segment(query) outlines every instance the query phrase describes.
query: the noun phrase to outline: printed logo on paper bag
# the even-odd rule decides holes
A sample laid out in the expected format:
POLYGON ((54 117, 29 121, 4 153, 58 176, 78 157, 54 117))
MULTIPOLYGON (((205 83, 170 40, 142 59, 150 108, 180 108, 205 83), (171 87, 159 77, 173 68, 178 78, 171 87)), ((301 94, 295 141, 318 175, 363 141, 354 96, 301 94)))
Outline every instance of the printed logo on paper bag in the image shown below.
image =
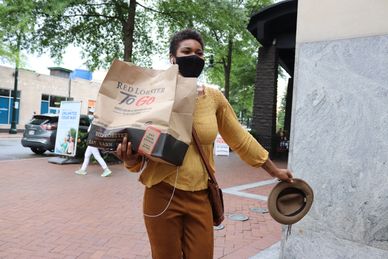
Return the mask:
POLYGON ((94 146, 107 151, 115 151, 117 148, 118 144, 122 142, 123 138, 127 137, 128 140, 128 134, 125 132, 115 131, 111 130, 107 130, 102 127, 92 124, 90 129, 88 141, 88 145, 94 146))
POLYGON ((151 155, 159 138, 161 134, 161 131, 158 129, 151 126, 150 126, 146 128, 144 135, 140 143, 138 150, 139 153, 147 155, 151 155))
POLYGON ((145 111, 151 110, 151 106, 153 105, 156 100, 158 95, 164 94, 166 88, 155 88, 144 90, 146 89, 141 89, 132 85, 126 84, 121 82, 117 82, 117 87, 116 87, 119 91, 120 95, 119 96, 119 106, 115 107, 115 112, 122 114, 137 114, 141 113, 145 111))

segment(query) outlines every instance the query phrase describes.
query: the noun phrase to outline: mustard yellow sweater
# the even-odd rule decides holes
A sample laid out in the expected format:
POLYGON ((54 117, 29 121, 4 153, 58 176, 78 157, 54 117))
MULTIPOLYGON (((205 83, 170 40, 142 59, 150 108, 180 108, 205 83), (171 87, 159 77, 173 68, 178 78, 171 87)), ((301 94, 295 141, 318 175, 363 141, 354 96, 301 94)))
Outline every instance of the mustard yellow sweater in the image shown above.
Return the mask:
MULTIPOLYGON (((209 87, 205 87, 204 95, 198 96, 194 114, 194 126, 196 130, 202 146, 209 159, 210 165, 214 168, 213 144, 218 132, 219 132, 230 148, 238 154, 243 161, 254 167, 260 167, 268 158, 268 153, 240 124, 231 106, 222 93, 218 90, 209 87)), ((177 167, 170 165, 149 160, 147 166, 140 176, 139 180, 148 187, 150 187, 163 181, 173 186, 176 182, 176 188, 187 191, 195 191, 207 189, 207 182, 208 176, 204 165, 193 141, 189 147, 184 159, 183 163, 178 169, 178 177, 176 181, 177 167)), ((127 169, 133 172, 138 171, 140 167, 140 163, 127 169)))

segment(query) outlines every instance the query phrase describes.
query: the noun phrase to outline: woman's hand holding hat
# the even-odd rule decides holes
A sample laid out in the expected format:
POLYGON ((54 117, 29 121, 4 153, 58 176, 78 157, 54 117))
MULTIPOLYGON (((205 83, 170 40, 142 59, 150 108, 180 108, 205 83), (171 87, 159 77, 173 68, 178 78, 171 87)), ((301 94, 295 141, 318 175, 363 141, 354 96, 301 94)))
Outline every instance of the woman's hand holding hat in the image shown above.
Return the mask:
POLYGON ((285 181, 291 183, 293 182, 293 176, 290 170, 286 169, 278 169, 278 172, 273 175, 275 177, 282 181, 285 181))
POLYGON ((270 175, 279 179, 279 180, 291 183, 293 182, 292 177, 293 179, 293 176, 290 170, 286 169, 281 169, 276 166, 269 158, 262 166, 262 168, 266 170, 270 175))

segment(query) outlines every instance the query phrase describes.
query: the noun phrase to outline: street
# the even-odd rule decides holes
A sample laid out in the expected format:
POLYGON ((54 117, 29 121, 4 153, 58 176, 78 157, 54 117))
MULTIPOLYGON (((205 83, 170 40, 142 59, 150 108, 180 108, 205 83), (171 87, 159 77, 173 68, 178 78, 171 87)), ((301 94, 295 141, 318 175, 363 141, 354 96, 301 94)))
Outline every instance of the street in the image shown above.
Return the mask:
POLYGON ((42 155, 38 155, 32 152, 30 148, 23 147, 21 144, 21 139, 19 138, 10 138, 8 139, 4 138, 5 139, 0 138, 0 161, 7 160, 29 159, 30 158, 38 158, 54 156, 55 154, 51 152, 47 151, 42 155))

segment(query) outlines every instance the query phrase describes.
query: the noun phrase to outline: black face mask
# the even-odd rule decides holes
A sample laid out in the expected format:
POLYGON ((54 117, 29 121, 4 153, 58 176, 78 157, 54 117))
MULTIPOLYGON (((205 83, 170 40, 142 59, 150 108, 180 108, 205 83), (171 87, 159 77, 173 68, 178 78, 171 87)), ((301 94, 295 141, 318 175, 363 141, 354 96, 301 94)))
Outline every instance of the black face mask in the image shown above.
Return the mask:
POLYGON ((176 63, 179 67, 179 71, 183 77, 193 77, 198 78, 201 73, 204 67, 205 63, 205 61, 201 58, 196 55, 192 55, 188 56, 176 57, 176 63))

